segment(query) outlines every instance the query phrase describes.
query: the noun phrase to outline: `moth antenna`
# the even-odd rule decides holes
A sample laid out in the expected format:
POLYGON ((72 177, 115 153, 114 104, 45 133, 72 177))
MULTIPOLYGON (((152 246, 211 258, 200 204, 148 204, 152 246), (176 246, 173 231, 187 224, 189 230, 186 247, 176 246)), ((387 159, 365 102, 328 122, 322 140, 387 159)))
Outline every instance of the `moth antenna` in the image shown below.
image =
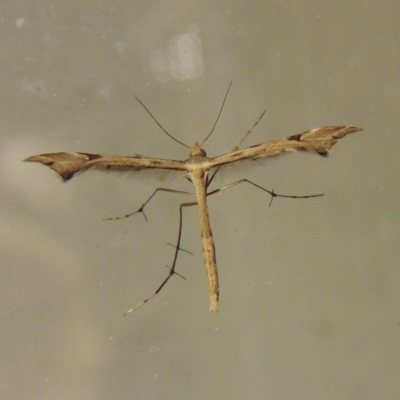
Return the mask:
POLYGON ((230 90, 232 85, 233 81, 231 81, 228 88, 226 93, 221 107, 215 122, 210 132, 203 141, 202 140, 201 146, 201 148, 204 144, 212 134, 214 131, 219 120, 226 101, 230 90))
POLYGON ((155 122, 163 131, 166 134, 172 139, 176 142, 180 144, 189 149, 190 149, 190 147, 184 143, 180 141, 171 135, 158 121, 151 112, 141 100, 136 96, 135 97, 137 101, 138 101, 151 117, 155 122))

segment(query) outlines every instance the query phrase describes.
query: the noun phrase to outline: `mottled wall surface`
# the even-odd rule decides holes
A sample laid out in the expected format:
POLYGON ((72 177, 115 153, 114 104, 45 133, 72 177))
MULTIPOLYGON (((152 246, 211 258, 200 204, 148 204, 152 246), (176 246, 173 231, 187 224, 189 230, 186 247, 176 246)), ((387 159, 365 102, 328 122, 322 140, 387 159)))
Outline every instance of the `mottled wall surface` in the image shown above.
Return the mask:
POLYGON ((1 191, 0 202, 1 268, 0 291, 1 321, 0 394, 3 399, 305 399, 392 399, 400 397, 399 317, 400 301, 398 183, 399 157, 399 6, 397 2, 249 1, 8 1, 0 5, 0 111, 1 191), (217 128, 204 147, 211 157, 232 150, 265 109, 266 115, 242 146, 248 146, 327 125, 358 125, 365 130, 339 142, 328 159, 305 154, 288 155, 253 167, 250 163, 222 174, 213 184, 217 187, 244 177, 279 193, 301 195, 324 193, 324 197, 307 200, 275 199, 270 208, 267 194, 243 184, 208 199, 216 246, 221 288, 220 313, 208 314, 208 290, 204 270, 196 206, 184 211, 182 247, 194 254, 180 253, 177 269, 187 280, 176 277, 150 302, 126 318, 122 313, 153 293, 167 273, 165 264, 171 264, 178 227, 178 204, 194 199, 189 196, 161 193, 146 208, 147 221, 140 215, 118 221, 103 222, 103 218, 123 215, 138 208, 158 186, 191 192, 191 184, 179 177, 89 172, 62 184, 49 169, 20 161, 33 154, 61 151, 73 151, 186 159, 189 152, 162 132, 134 97, 138 96, 168 132, 191 146, 211 131, 230 81, 234 82, 217 128))

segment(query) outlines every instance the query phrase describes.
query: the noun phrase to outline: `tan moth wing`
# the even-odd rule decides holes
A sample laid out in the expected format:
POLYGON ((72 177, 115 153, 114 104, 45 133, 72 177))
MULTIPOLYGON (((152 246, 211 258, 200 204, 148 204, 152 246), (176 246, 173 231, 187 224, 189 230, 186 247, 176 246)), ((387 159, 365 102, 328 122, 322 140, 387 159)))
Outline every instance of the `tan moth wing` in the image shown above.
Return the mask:
POLYGON ((285 138, 256 145, 247 148, 236 150, 230 153, 216 157, 211 160, 212 167, 218 166, 247 159, 254 159, 277 156, 284 153, 289 152, 304 151, 318 154, 322 156, 327 156, 332 147, 342 138, 351 133, 359 132, 363 129, 353 126, 330 126, 326 127, 318 128, 285 138))
POLYGON ((139 155, 131 156, 99 155, 87 153, 74 153, 58 152, 38 155, 29 157, 24 160, 30 162, 39 162, 55 171, 65 181, 71 179, 76 172, 83 172, 89 169, 93 169, 121 171, 139 171, 145 169, 161 169, 181 171, 185 170, 183 161, 160 159, 155 159, 138 156, 139 155))
POLYGON ((299 134, 238 150, 209 159, 203 149, 197 144, 192 148, 189 159, 183 161, 142 157, 138 155, 131 156, 101 155, 86 153, 67 153, 63 152, 43 154, 28 157, 23 161, 34 162, 39 162, 47 166, 60 175, 63 180, 70 180, 75 173, 85 171, 92 168, 96 169, 122 171, 138 171, 144 169, 161 169, 190 172, 199 168, 205 170, 246 159, 253 159, 276 156, 287 152, 304 151, 313 152, 325 157, 338 140, 351 133, 361 131, 361 129, 354 126, 332 126, 315 129, 299 134))

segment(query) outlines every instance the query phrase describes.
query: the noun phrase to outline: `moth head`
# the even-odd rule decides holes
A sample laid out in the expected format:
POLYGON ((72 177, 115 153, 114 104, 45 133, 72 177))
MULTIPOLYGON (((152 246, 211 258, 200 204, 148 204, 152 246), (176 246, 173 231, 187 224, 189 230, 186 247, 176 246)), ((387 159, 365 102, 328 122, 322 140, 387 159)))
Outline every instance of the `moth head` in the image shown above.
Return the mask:
POLYGON ((201 156, 205 157, 206 156, 206 152, 205 150, 201 148, 200 144, 197 141, 191 150, 190 153, 190 157, 197 156, 201 156))

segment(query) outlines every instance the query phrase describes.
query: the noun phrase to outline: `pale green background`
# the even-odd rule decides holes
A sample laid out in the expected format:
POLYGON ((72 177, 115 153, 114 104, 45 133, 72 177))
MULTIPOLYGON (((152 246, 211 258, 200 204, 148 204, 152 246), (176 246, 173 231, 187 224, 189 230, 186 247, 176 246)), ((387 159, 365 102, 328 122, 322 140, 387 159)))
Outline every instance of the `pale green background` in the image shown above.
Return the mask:
POLYGON ((400 399, 400 342, 399 199, 400 2, 396 1, 126 1, 56 1, 4 0, 0 6, 0 109, 1 161, 0 398, 5 399, 124 399, 318 399, 400 399), (186 159, 189 153, 160 130, 133 97, 139 95, 166 129, 191 146, 209 132, 231 79, 234 83, 218 127, 205 147, 211 157, 232 149, 265 108, 268 113, 244 145, 250 145, 325 125, 356 124, 365 130, 338 143, 329 159, 303 154, 286 156, 255 168, 246 167, 220 177, 219 185, 244 177, 278 192, 298 195, 325 192, 325 197, 309 200, 277 200, 268 208, 269 198, 262 191, 243 185, 209 199, 221 281, 221 306, 219 315, 210 315, 196 207, 185 211, 183 246, 195 255, 180 254, 178 269, 188 280, 174 278, 156 298, 133 315, 123 318, 123 312, 151 294, 164 277, 174 251, 167 243, 176 241, 179 203, 191 198, 162 193, 147 208, 148 223, 140 216, 121 221, 103 222, 102 218, 124 214, 137 208, 158 185, 190 191, 190 185, 181 178, 162 181, 145 175, 137 180, 126 175, 87 173, 63 185, 48 168, 20 161, 31 154, 59 151, 76 151, 186 159))

